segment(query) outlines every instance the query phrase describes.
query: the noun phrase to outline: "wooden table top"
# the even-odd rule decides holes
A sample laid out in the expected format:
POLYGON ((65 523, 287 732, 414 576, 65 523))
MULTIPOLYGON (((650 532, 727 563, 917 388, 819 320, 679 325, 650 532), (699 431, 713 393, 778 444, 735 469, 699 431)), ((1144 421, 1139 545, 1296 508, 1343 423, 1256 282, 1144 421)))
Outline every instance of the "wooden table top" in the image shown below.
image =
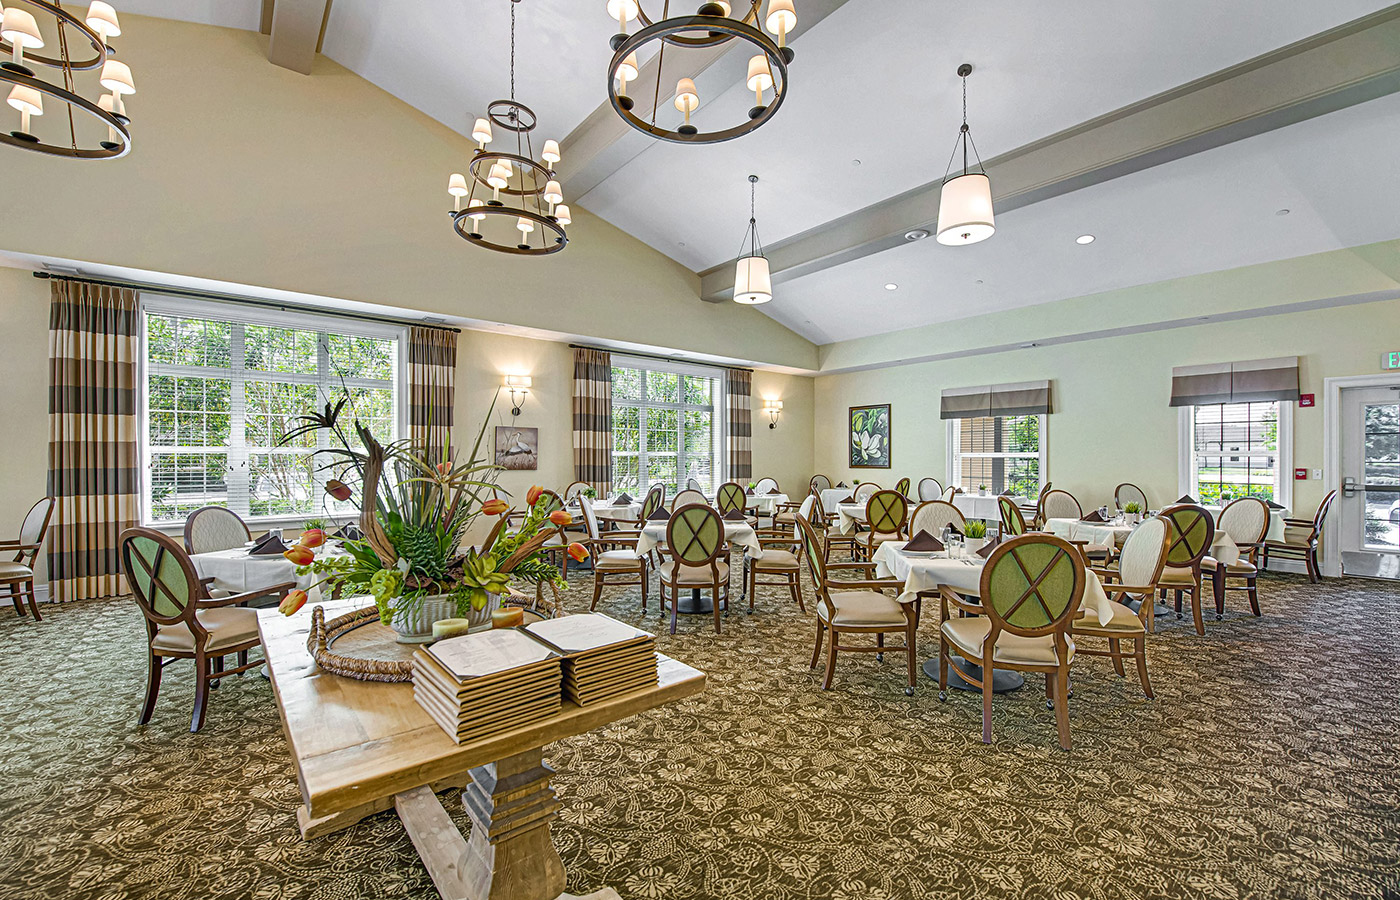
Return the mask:
MULTIPOLYGON (((558 716, 458 746, 412 698, 412 685, 363 682, 322 672, 305 649, 313 605, 309 603, 294 616, 284 617, 274 609, 259 610, 258 620, 270 676, 308 810, 312 817, 326 816, 464 773, 472 769, 703 691, 706 679, 704 672, 659 654, 659 685, 584 707, 565 701, 558 716)), ((366 597, 323 602, 327 620, 367 605, 366 597)))

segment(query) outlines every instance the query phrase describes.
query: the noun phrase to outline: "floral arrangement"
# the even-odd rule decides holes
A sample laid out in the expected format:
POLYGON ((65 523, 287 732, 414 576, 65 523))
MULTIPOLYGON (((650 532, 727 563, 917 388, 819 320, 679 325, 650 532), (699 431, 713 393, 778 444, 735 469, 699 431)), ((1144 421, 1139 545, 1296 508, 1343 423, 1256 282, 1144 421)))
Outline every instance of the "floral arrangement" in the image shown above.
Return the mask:
MULTIPOLYGON (((346 593, 371 595, 386 626, 397 613, 415 613, 427 597, 451 598, 460 616, 485 608, 490 594, 513 593, 513 582, 557 585, 563 580, 543 545, 573 519, 536 485, 526 496, 527 512, 517 529, 507 528, 508 502, 499 498, 495 478, 500 469, 485 462, 480 448, 487 426, 484 422, 467 461, 459 465, 450 446, 443 449, 441 459, 434 463, 425 449, 404 441, 382 444, 358 420, 353 424, 359 447, 349 442, 338 421, 345 400, 319 414, 300 417, 301 425, 283 437, 284 442, 313 429, 326 429, 334 435, 339 446, 318 452, 333 457, 327 466, 338 476, 325 482, 329 496, 347 502, 359 492, 359 539, 342 540, 343 555, 318 558, 304 542, 283 554, 298 566, 297 573, 320 575, 317 585, 328 584, 346 593), (480 515, 498 519, 481 548, 461 548, 463 536, 480 515)), ((565 549, 577 561, 587 558, 587 550, 576 542, 565 549)))

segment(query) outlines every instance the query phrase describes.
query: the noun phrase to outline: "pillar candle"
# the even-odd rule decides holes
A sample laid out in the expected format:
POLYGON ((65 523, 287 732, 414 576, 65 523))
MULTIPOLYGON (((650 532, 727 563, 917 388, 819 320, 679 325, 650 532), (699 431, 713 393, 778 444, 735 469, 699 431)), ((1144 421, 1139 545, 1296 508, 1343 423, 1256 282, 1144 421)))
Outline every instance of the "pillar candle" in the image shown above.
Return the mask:
POLYGON ((523 609, 516 607, 507 607, 492 611, 492 629, 509 628, 524 625, 523 609))
POLYGON ((471 621, 465 618, 450 618, 435 621, 432 626, 433 641, 439 640, 467 634, 471 627, 471 621))

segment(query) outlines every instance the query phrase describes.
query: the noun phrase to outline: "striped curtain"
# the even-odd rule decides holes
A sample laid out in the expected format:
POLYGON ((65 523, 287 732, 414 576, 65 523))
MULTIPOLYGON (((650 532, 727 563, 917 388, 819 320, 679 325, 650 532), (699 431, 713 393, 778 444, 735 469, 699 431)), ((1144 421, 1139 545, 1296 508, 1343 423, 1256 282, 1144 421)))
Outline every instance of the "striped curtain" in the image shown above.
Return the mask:
POLYGON ((753 477, 752 454, 751 371, 728 368, 726 375, 727 421, 727 478, 742 483, 753 477))
POLYGON ((573 419, 574 478, 592 485, 600 497, 609 496, 612 488, 612 410, 611 354, 606 351, 584 348, 574 348, 573 419))
POLYGON ((455 378, 457 333, 446 329, 414 326, 410 328, 408 378, 410 439, 415 446, 427 448, 430 460, 439 458, 450 442, 455 402, 454 387, 455 378))
POLYGON ((62 601, 121 595, 127 590, 119 556, 119 535, 139 522, 139 432, 136 407, 139 341, 138 294, 132 290, 53 278, 49 338, 49 430, 48 491, 56 500, 48 557, 52 598, 62 601))

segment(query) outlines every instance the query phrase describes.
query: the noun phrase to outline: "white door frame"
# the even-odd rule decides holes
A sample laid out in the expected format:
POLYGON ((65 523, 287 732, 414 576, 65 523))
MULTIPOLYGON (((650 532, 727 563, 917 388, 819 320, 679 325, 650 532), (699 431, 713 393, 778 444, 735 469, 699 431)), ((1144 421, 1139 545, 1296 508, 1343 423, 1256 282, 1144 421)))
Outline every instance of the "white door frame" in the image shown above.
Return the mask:
MULTIPOLYGON (((1340 490, 1340 405, 1341 391, 1345 388, 1386 387, 1400 384, 1400 372, 1359 376, 1330 377, 1324 379, 1324 495, 1331 490, 1340 490)), ((1324 528, 1322 569, 1323 575, 1336 577, 1341 575, 1339 546, 1340 516, 1330 516, 1324 528)))

